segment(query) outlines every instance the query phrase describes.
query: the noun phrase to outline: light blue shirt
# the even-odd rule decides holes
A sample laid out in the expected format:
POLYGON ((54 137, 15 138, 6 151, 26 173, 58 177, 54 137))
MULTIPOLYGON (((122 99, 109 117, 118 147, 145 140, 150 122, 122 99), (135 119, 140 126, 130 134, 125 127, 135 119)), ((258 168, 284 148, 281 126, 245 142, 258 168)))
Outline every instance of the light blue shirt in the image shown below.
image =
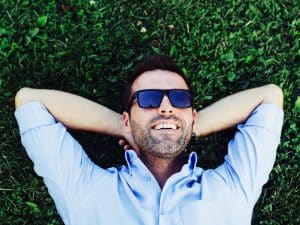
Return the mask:
POLYGON ((22 142, 29 156, 34 163, 34 169, 38 175, 42 176, 47 187, 65 224, 80 225, 197 225, 250 225, 253 208, 269 175, 275 161, 276 149, 279 143, 283 120, 283 111, 274 104, 262 104, 255 109, 244 124, 239 124, 235 135, 228 145, 228 153, 225 157, 223 164, 214 169, 204 170, 196 166, 197 156, 195 152, 191 153, 187 162, 178 173, 172 175, 165 184, 162 190, 149 170, 131 149, 125 152, 126 165, 116 168, 103 169, 96 165, 90 160, 81 146, 67 131, 61 123, 57 122, 42 104, 38 102, 30 102, 20 106, 15 113, 19 126, 22 142))

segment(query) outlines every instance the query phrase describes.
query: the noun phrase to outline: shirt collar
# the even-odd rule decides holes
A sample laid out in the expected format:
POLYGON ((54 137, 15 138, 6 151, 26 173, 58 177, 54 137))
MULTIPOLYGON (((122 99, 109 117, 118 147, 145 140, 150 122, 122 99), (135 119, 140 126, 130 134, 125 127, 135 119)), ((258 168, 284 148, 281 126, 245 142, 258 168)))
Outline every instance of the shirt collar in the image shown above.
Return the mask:
POLYGON ((189 169, 194 173, 196 168, 197 162, 197 155, 194 151, 189 154, 188 165, 189 169))
MULTIPOLYGON (((132 176, 133 168, 137 168, 139 166, 136 164, 142 164, 145 166, 143 162, 141 161, 134 150, 129 150, 125 151, 125 159, 127 163, 128 173, 132 176)), ((197 160, 197 155, 194 151, 189 154, 188 162, 182 168, 182 170, 188 170, 188 172, 194 174, 195 170, 196 170, 197 160)))

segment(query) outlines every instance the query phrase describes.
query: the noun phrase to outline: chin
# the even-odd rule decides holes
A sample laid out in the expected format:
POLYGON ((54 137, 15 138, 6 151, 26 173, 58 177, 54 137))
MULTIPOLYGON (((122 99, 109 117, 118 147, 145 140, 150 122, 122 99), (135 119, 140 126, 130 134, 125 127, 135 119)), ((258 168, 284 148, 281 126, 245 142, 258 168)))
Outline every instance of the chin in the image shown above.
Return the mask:
POLYGON ((174 148, 174 144, 173 146, 167 145, 162 145, 164 146, 160 146, 153 149, 153 147, 149 152, 150 154, 156 157, 159 157, 163 159, 171 159, 176 158, 180 155, 185 152, 185 148, 178 148, 180 149, 174 148))

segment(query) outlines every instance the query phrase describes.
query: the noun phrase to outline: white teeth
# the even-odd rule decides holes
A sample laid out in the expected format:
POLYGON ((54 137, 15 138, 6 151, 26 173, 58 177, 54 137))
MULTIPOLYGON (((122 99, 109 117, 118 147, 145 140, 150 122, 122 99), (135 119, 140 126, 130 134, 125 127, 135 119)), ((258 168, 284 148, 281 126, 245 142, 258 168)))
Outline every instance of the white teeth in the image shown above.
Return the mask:
POLYGON ((153 128, 157 130, 165 128, 170 129, 174 129, 175 130, 176 129, 176 125, 174 124, 159 124, 157 125, 153 128))

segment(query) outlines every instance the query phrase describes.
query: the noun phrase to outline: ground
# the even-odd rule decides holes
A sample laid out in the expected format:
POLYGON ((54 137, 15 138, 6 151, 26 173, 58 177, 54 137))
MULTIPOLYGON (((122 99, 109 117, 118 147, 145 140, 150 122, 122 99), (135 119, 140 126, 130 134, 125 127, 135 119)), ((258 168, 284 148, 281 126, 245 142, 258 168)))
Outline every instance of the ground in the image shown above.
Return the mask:
MULTIPOLYGON (((34 173, 32 164, 26 155, 20 141, 17 125, 13 115, 14 109, 14 96, 18 89, 24 86, 64 90, 90 98, 121 113, 121 93, 125 83, 126 75, 139 60, 147 53, 161 53, 170 54, 181 67, 192 82, 195 98, 195 107, 199 109, 222 97, 237 91, 270 83, 275 83, 283 89, 285 100, 285 118, 281 142, 274 168, 255 208, 252 224, 276 225, 283 224, 299 224, 300 193, 297 185, 300 178, 299 164, 300 152, 299 122, 300 108, 300 89, 299 44, 299 4, 298 0, 284 1, 194 1, 190 0, 100 1, 27 1, 8 1, 2 0, 0 6, 0 206, 1 224, 33 224, 63 224, 41 179, 34 173)), ((122 164, 122 152, 115 139, 94 134, 72 131, 73 135, 79 140, 95 162, 104 167, 122 164)), ((206 168, 215 166, 222 162, 228 140, 232 137, 233 130, 194 141, 190 148, 197 151, 200 159, 199 165, 206 168)))

